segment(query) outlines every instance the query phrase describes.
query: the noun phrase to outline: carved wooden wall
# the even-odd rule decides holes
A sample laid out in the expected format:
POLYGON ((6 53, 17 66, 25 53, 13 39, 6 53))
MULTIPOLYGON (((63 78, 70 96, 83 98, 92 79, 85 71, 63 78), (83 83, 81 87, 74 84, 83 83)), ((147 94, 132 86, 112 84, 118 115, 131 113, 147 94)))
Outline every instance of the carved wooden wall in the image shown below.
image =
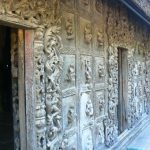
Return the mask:
POLYGON ((35 108, 36 149, 42 150, 51 149, 49 150, 68 149, 88 149, 88 150, 104 148, 105 146, 110 147, 116 142, 118 135, 118 121, 117 116, 118 94, 118 47, 123 47, 128 49, 128 128, 132 127, 137 121, 141 119, 143 114, 149 112, 149 96, 150 92, 149 87, 149 60, 148 41, 149 37, 146 26, 143 28, 137 20, 131 19, 126 9, 123 8, 120 3, 114 1, 92 0, 52 0, 38 1, 34 0, 30 2, 26 0, 19 1, 15 0, 8 3, 2 1, 0 17, 6 16, 17 21, 29 22, 31 26, 36 27, 34 37, 34 84, 35 104, 35 108))

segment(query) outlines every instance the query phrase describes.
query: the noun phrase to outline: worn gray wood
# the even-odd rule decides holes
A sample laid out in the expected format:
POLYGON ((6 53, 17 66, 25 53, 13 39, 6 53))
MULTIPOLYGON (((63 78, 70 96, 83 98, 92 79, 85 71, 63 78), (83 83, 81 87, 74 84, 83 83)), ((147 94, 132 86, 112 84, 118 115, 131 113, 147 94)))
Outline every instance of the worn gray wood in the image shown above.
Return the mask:
POLYGON ((26 97, 26 119, 27 137, 27 150, 31 150, 36 149, 35 147, 36 143, 35 128, 35 108, 34 95, 33 76, 33 48, 34 32, 31 30, 25 30, 25 79, 26 97))
POLYGON ((118 65, 119 73, 118 71, 119 75, 118 73, 119 79, 119 97, 118 108, 118 112, 119 128, 119 132, 122 133, 127 127, 127 120, 126 115, 127 105, 127 101, 128 85, 128 72, 127 65, 128 67, 127 54, 127 50, 125 49, 119 48, 118 51, 118 65))
POLYGON ((19 113, 20 129, 20 138, 21 150, 26 150, 26 128, 25 124, 26 126, 25 111, 25 92, 24 75, 24 31, 20 29, 18 31, 18 88, 19 104, 19 113))
POLYGON ((122 110, 123 108, 122 113, 123 125, 123 129, 124 131, 127 127, 127 109, 128 93, 128 64, 127 55, 127 51, 128 50, 124 49, 122 51, 122 80, 123 84, 122 89, 122 110))

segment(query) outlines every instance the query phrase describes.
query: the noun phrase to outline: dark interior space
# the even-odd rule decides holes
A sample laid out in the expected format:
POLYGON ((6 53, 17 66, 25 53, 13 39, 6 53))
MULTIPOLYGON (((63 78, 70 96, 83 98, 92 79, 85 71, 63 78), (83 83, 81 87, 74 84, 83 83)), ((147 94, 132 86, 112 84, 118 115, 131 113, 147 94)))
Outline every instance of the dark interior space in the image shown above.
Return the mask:
POLYGON ((128 63, 127 54, 128 56, 127 51, 128 53, 127 49, 121 48, 119 46, 118 51, 118 82, 119 80, 118 87, 119 85, 118 90, 118 95, 119 93, 118 98, 119 98, 118 101, 117 111, 118 119, 118 124, 119 134, 120 134, 126 130, 128 126, 127 121, 127 111, 128 107, 127 109, 128 93, 127 95, 128 91, 128 63))
POLYGON ((11 46, 11 30, 9 27, 1 26, 0 27, 0 150, 13 150, 13 120, 12 101, 12 95, 11 90, 12 92, 11 83, 11 51, 10 53, 11 46))

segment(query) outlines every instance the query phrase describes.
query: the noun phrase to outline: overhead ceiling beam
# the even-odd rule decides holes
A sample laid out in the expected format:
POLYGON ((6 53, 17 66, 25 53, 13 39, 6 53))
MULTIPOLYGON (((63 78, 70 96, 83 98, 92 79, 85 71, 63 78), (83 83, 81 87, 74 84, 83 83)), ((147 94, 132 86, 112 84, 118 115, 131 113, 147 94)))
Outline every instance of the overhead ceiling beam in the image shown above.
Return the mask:
POLYGON ((149 25, 150 25, 150 17, 147 16, 144 12, 145 11, 143 11, 131 0, 120 0, 122 3, 132 11, 145 22, 149 25))

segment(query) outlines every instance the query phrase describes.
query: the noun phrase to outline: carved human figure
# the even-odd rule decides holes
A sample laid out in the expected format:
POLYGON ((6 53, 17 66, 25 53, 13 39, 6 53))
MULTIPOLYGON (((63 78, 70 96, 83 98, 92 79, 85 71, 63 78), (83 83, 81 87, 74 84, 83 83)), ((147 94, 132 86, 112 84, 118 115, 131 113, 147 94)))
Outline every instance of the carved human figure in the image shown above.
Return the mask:
POLYGON ((67 17, 66 22, 66 27, 65 25, 67 36, 66 38, 69 40, 72 40, 74 38, 73 31, 73 19, 71 17, 67 17))
POLYGON ((98 95, 97 94, 97 99, 99 103, 98 102, 99 106, 99 111, 102 112, 104 108, 104 95, 102 94, 98 95))
POLYGON ((98 77, 100 78, 104 77, 104 66, 101 62, 98 66, 98 77))
POLYGON ((91 100, 92 99, 88 99, 87 103, 86 104, 86 108, 85 112, 88 117, 92 117, 93 115, 93 106, 91 100))
POLYGON ((85 43, 90 44, 92 39, 91 27, 90 24, 86 24, 84 30, 84 39, 85 43))
POLYGON ((109 117, 112 119, 114 119, 115 115, 116 110, 115 112, 116 108, 116 106, 115 102, 111 100, 110 102, 109 100, 109 117))
POLYGON ((73 124, 74 120, 74 106, 71 106, 68 111, 67 116, 68 123, 67 123, 69 128, 71 128, 73 124))
POLYGON ((91 83, 92 75, 92 70, 90 66, 90 61, 86 60, 85 63, 85 75, 86 83, 89 83, 87 84, 91 83))
POLYGON ((67 71, 66 77, 66 81, 70 82, 75 81, 75 66, 71 64, 70 64, 67 71))
POLYGON ((93 112, 94 114, 93 110, 93 106, 91 98, 89 93, 82 93, 80 103, 80 123, 81 127, 83 127, 87 124, 93 119, 93 112))
POLYGON ((101 31, 99 30, 97 34, 97 39, 98 47, 103 46, 103 36, 101 31))

